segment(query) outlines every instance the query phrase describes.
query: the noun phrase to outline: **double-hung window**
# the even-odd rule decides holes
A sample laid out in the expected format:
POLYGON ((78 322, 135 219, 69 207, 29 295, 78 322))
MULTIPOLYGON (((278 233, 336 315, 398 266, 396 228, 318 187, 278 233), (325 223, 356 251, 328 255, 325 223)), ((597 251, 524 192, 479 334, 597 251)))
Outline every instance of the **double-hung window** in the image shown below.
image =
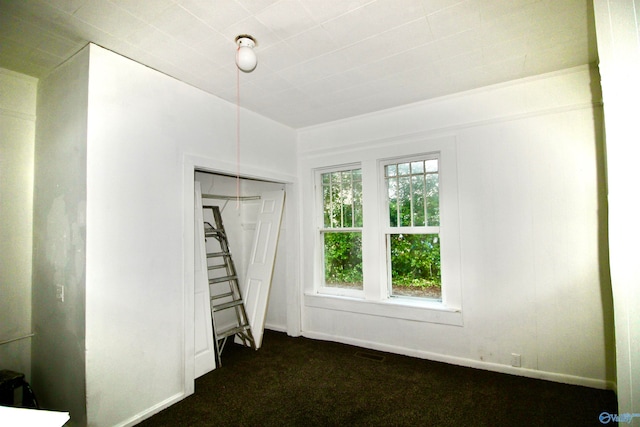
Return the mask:
POLYGON ((457 146, 454 136, 421 139, 411 136, 406 139, 370 145, 355 145, 352 150, 312 155, 304 166, 313 170, 313 196, 307 196, 312 203, 305 204, 305 223, 310 224, 304 248, 315 256, 304 258, 304 271, 310 273, 305 290, 305 303, 312 307, 427 322, 461 325, 462 288, 460 262, 460 231, 457 180, 457 146))
POLYGON ((385 194, 382 199, 383 211, 384 237, 386 244, 387 279, 390 297, 417 297, 442 301, 442 279, 440 257, 440 206, 439 183, 439 158, 436 154, 414 158, 398 159, 381 162, 385 194))
POLYGON ((326 288, 363 290, 362 259, 362 233, 363 221, 362 198, 362 175, 360 167, 353 168, 321 172, 318 178, 321 184, 322 208, 322 226, 320 230, 320 237, 322 248, 322 286, 326 288))

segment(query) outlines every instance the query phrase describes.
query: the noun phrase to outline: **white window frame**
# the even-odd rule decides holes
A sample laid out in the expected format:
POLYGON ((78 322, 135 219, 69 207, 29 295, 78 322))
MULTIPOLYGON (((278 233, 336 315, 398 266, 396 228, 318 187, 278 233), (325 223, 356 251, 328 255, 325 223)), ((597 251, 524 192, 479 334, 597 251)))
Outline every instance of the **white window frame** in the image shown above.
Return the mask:
MULTIPOLYGON (((358 162, 334 167, 315 169, 314 183, 316 198, 315 210, 317 227, 316 238, 317 239, 316 274, 317 292, 321 294, 359 298, 364 298, 364 289, 355 289, 327 286, 325 282, 325 275, 324 268, 325 264, 324 255, 324 243, 323 234, 327 232, 360 232, 362 237, 365 219, 363 211, 363 227, 328 228, 324 226, 324 208, 322 175, 328 173, 350 171, 358 169, 362 171, 362 166, 358 162)), ((364 258, 363 260, 363 271, 364 269, 364 258)))
MULTIPOLYGON (((388 208, 389 204, 388 192, 385 172, 384 170, 386 165, 401 163, 409 163, 417 161, 434 160, 438 160, 438 180, 440 176, 440 152, 430 152, 432 153, 419 154, 378 160, 378 172, 380 179, 380 187, 381 193, 379 197, 380 207, 380 216, 382 225, 381 230, 382 238, 385 244, 384 254, 385 256, 387 284, 386 290, 388 298, 411 299, 419 301, 427 301, 431 303, 440 303, 440 300, 426 298, 397 295, 392 295, 392 277, 390 253, 390 234, 438 234, 438 238, 441 239, 440 232, 440 226, 391 226, 390 221, 388 208)), ((438 199, 440 199, 440 190, 438 194, 438 199)), ((443 219, 439 218, 439 225, 443 219)), ((444 289, 444 282, 441 287, 444 289)))

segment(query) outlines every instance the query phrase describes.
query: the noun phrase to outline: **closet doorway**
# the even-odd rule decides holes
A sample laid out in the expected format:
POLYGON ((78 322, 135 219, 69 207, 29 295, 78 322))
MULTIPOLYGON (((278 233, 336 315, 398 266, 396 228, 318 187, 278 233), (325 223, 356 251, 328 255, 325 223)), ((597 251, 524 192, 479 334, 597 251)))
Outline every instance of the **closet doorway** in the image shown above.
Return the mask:
MULTIPOLYGON (((202 206, 217 206, 221 213, 222 220, 237 273, 238 283, 242 285, 246 283, 248 269, 253 269, 256 264, 250 265, 260 210, 263 206, 262 193, 267 197, 275 193, 284 193, 287 184, 257 179, 241 178, 220 173, 196 170, 194 174, 194 180, 202 195, 202 206)), ((282 226, 286 223, 283 213, 273 268, 273 273, 270 290, 266 298, 268 302, 264 325, 266 329, 286 330, 286 256, 286 227, 282 226)), ((211 349, 204 345, 202 334, 207 334, 202 327, 202 319, 198 320, 198 311, 196 313, 196 377, 207 372, 215 367, 200 369, 202 359, 208 359, 206 352, 211 349)), ((225 322, 224 313, 216 313, 216 325, 225 322)), ((262 328, 253 331, 257 343, 261 342, 262 328)), ((256 299, 249 296, 249 304, 256 299)), ((200 299, 196 294, 196 305, 200 299)), ((232 316, 232 310, 228 310, 228 314, 232 316)), ((233 322, 231 316, 228 321, 233 322)), ((251 280, 256 276, 250 276, 251 280)))

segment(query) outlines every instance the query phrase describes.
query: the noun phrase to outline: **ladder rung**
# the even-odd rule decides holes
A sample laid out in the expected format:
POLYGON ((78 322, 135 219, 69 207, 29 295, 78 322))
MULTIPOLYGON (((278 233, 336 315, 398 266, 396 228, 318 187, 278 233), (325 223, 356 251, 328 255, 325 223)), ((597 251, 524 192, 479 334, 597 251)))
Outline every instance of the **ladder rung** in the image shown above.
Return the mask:
POLYGON ((226 276, 215 278, 213 278, 209 279, 209 284, 213 284, 218 283, 225 282, 233 280, 237 280, 237 276, 233 275, 229 275, 231 276, 226 276))
POLYGON ((208 270, 212 270, 224 268, 227 266, 224 264, 219 264, 221 265, 216 265, 208 266, 208 270))
POLYGON ((229 292, 220 294, 214 295, 213 294, 210 298, 212 301, 217 299, 221 299, 227 297, 232 296, 235 294, 232 292, 229 292))
POLYGON ((235 300, 225 303, 213 306, 212 309, 213 312, 217 312, 223 310, 241 305, 243 302, 240 298, 239 300, 235 300))
POLYGON ((229 336, 234 335, 237 333, 246 331, 248 329, 248 325, 241 325, 224 331, 219 334, 216 335, 216 339, 221 339, 229 336))
POLYGON ((231 254, 228 252, 226 252, 222 251, 224 252, 219 252, 207 253, 207 258, 210 258, 224 256, 228 256, 231 254))
POLYGON ((223 230, 217 229, 209 229, 205 231, 205 237, 218 237, 225 234, 223 230))

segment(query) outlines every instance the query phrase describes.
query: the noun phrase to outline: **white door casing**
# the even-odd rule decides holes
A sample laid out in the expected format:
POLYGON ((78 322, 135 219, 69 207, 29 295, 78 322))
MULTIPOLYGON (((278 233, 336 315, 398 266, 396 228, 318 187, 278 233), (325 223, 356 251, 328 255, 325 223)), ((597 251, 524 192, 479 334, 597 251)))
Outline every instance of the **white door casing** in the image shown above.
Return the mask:
POLYGON ((257 349, 261 347, 270 289, 282 216, 285 194, 285 190, 262 192, 261 199, 261 204, 258 214, 251 253, 248 264, 246 277, 241 287, 241 291, 244 301, 245 307, 257 349))
POLYGON ((194 231, 195 235, 194 242, 194 266, 195 272, 194 277, 195 307, 194 331, 195 345, 195 379, 216 368, 215 359, 215 351, 213 341, 213 335, 211 306, 206 251, 201 187, 199 182, 195 182, 194 221, 194 231))

